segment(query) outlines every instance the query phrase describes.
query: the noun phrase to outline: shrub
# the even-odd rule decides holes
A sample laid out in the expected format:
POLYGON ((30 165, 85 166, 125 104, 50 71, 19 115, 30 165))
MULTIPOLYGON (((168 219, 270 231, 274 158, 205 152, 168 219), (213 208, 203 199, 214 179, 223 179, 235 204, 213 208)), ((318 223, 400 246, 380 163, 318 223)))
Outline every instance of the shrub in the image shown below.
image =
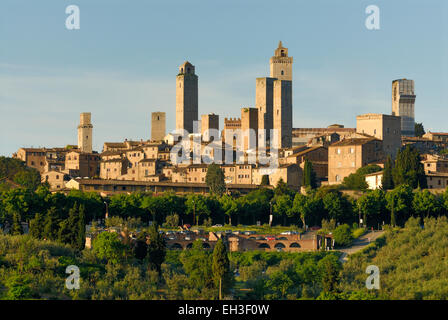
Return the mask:
POLYGON ((352 232, 350 226, 346 224, 344 224, 339 226, 334 230, 333 234, 335 242, 337 246, 347 246, 351 244, 353 240, 352 232))

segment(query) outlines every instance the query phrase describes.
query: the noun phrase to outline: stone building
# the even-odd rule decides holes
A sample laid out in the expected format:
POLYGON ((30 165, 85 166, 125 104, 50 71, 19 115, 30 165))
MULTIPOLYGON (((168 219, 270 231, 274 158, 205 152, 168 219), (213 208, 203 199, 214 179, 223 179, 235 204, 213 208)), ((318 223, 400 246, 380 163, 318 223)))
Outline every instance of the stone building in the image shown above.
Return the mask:
POLYGON ((195 67, 186 60, 179 68, 179 72, 176 78, 176 129, 185 130, 189 133, 193 133, 193 122, 198 120, 198 77, 195 73, 195 67))
POLYGON ((434 173, 448 173, 448 158, 437 155, 426 154, 422 156, 424 159, 420 162, 423 164, 425 173, 427 174, 434 173))
POLYGON ((401 134, 404 136, 414 136, 415 126, 415 101, 416 97, 414 89, 414 80, 400 79, 392 81, 392 115, 401 117, 401 134))
POLYGON ((90 111, 85 113, 81 113, 80 116, 80 123, 78 127, 78 147, 81 152, 90 153, 92 153, 93 149, 92 148, 92 142, 93 126, 91 122, 91 115, 90 111))
POLYGON ((394 159, 402 144, 401 139, 401 119, 399 116, 395 116, 382 114, 373 114, 366 114, 357 116, 357 133, 367 134, 383 141, 383 150, 386 155, 390 155, 394 159))
POLYGON ((45 173, 41 175, 41 182, 43 183, 47 182, 50 186, 50 190, 60 190, 65 188, 65 182, 69 180, 70 179, 67 179, 65 174, 61 172, 52 170, 52 171, 45 172, 45 173))
POLYGON ((314 147, 306 147, 302 150, 300 152, 289 155, 285 158, 285 163, 292 164, 298 164, 303 171, 305 162, 307 160, 311 162, 315 173, 318 180, 326 180, 328 177, 328 148, 321 146, 316 146, 314 147))
POLYGON ((166 134, 166 113, 164 112, 154 112, 152 113, 151 114, 151 140, 154 141, 162 141, 164 138, 166 134))
POLYGON ((74 150, 66 154, 65 161, 65 167, 64 172, 73 177, 87 177, 91 178, 96 177, 100 175, 100 155, 96 153, 85 153, 78 150, 74 150))
POLYGON ((329 146, 328 151, 328 180, 329 184, 338 184, 342 183, 344 178, 357 171, 358 169, 367 165, 384 159, 382 148, 382 141, 375 138, 354 138, 352 139, 348 139, 337 142, 329 146))

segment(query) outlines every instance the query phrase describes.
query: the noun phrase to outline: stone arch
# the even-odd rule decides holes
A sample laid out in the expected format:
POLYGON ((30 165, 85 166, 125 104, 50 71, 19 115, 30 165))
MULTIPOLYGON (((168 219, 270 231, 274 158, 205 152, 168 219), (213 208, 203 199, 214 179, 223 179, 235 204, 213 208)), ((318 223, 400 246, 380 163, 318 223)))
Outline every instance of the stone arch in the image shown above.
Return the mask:
POLYGON ((202 245, 203 248, 206 249, 210 249, 211 247, 209 243, 205 242, 203 242, 202 245))
POLYGON ((269 244, 265 243, 260 243, 262 244, 259 244, 258 248, 265 249, 270 249, 270 248, 269 244))
POLYGON ((299 244, 295 242, 290 244, 290 248, 300 248, 301 247, 300 244, 299 244))
POLYGON ((182 245, 176 242, 177 243, 173 243, 171 246, 171 249, 177 250, 181 250, 183 249, 182 245))
POLYGON ((285 237, 280 237, 278 238, 276 239, 278 240, 289 240, 285 237))
POLYGON ((276 243, 274 247, 276 249, 283 249, 287 247, 282 243, 280 242, 278 243, 276 243))
POLYGON ((186 245, 186 249, 191 249, 193 247, 193 243, 190 243, 186 245))

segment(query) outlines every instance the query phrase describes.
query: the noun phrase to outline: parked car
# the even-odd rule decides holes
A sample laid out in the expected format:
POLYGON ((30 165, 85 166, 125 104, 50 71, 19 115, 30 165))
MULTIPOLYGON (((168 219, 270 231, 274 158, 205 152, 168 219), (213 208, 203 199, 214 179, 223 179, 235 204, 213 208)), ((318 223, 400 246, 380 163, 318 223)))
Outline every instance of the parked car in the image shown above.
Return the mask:
POLYGON ((256 240, 265 240, 267 239, 261 236, 258 236, 257 235, 256 240))
POLYGON ((291 235, 292 233, 292 231, 284 231, 286 232, 282 232, 281 235, 291 235))
POLYGON ((276 239, 276 237, 274 236, 266 236, 266 240, 271 241, 277 240, 276 239))
POLYGON ((217 224, 212 227, 223 227, 223 225, 219 224, 217 224))
POLYGON ((232 230, 225 230, 226 235, 227 234, 231 234, 232 232, 232 230))
POLYGON ((190 241, 192 239, 190 237, 186 236, 185 239, 186 241, 190 241))

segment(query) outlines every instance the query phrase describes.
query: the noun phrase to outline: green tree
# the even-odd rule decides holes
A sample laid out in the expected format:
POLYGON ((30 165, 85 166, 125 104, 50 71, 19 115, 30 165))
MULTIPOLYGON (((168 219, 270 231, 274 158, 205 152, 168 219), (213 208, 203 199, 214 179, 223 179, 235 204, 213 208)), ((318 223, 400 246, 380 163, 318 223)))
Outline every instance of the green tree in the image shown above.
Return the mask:
POLYGON ((368 184, 365 180, 365 176, 372 173, 376 172, 381 171, 381 167, 380 167, 376 165, 367 165, 367 166, 359 168, 356 172, 344 178, 343 182, 343 186, 348 189, 351 190, 365 190, 368 188, 368 184))
POLYGON ((415 213, 423 218, 424 216, 428 217, 432 215, 436 215, 439 211, 441 209, 438 200, 435 195, 434 195, 427 190, 417 190, 414 194, 413 198, 412 207, 415 213))
POLYGON ((57 240, 58 239, 59 227, 60 220, 58 211, 56 207, 50 207, 47 212, 46 217, 44 223, 44 230, 43 235, 45 239, 53 240, 57 240))
POLYGON ((76 227, 77 231, 75 241, 75 248, 79 250, 79 251, 83 250, 85 246, 86 232, 86 226, 85 209, 83 204, 82 203, 79 207, 78 215, 78 219, 76 227))
POLYGON ((333 235, 334 240, 337 245, 340 246, 345 247, 343 246, 348 246, 352 243, 353 239, 353 238, 350 226, 346 224, 344 224, 339 226, 334 230, 333 235))
POLYGON ((393 164, 392 160, 390 156, 388 156, 384 168, 382 180, 382 189, 385 190, 390 190, 394 188, 393 176, 392 171, 393 173, 393 164))
POLYGON ((214 283, 212 267, 212 261, 211 256, 208 252, 203 249, 201 240, 196 240, 190 250, 186 250, 181 253, 180 258, 184 270, 188 277, 188 281, 190 285, 200 291, 207 288, 214 288, 214 283))
POLYGON ((205 197, 201 195, 193 194, 191 194, 187 196, 187 201, 185 202, 186 208, 186 212, 187 214, 192 216, 193 218, 193 225, 195 222, 197 226, 199 224, 199 220, 201 216, 208 216, 210 215, 210 211, 207 205, 207 202, 205 197))
POLYGON ((16 213, 13 214, 12 226, 10 230, 10 234, 13 235, 19 235, 23 234, 23 227, 22 229, 20 214, 16 212, 16 213))
POLYGON ((119 237, 117 233, 113 232, 101 232, 96 238, 93 242, 93 251, 98 258, 106 261, 112 264, 118 264, 123 260, 126 255, 126 246, 122 242, 119 237))
POLYGON ((341 267, 335 255, 329 255, 321 259, 318 263, 318 267, 320 270, 322 282, 323 292, 326 293, 337 293, 338 291, 339 278, 339 274, 341 267))
POLYGON ((158 224, 152 224, 149 230, 148 258, 150 263, 156 270, 160 275, 161 266, 165 259, 166 253, 166 242, 163 234, 159 233, 158 224))
POLYGON ((386 204, 385 201, 385 193, 381 190, 374 190, 374 191, 366 193, 359 198, 356 202, 357 207, 360 213, 363 215, 364 225, 368 226, 369 221, 372 220, 370 224, 372 226, 376 225, 381 219, 381 215, 383 212, 386 204))
POLYGON ((399 150, 395 161, 395 166, 393 170, 393 175, 394 185, 397 186, 404 184, 408 185, 414 189, 419 187, 423 189, 427 188, 427 184, 424 170, 423 165, 420 161, 420 155, 417 150, 409 145, 407 145, 405 149, 402 151, 399 150))
POLYGON ((293 212, 291 209, 293 204, 289 195, 285 194, 275 196, 274 200, 273 211, 279 218, 283 218, 283 225, 286 225, 286 221, 287 217, 290 217, 293 212))
POLYGON ((312 162, 308 160, 305 160, 305 162, 303 172, 302 185, 306 187, 311 187, 309 188, 313 189, 317 187, 316 174, 313 168, 312 162))
POLYGON ((134 255, 137 259, 142 260, 146 258, 148 253, 147 235, 145 234, 147 233, 143 232, 139 234, 136 241, 134 249, 134 255))
POLYGON ((29 231, 32 237, 39 239, 42 239, 44 236, 44 218, 42 214, 38 213, 36 213, 34 219, 30 220, 30 224, 29 231))
POLYGON ((226 187, 225 182, 225 178, 224 174, 222 170, 218 164, 213 163, 208 166, 208 167, 206 175, 206 183, 210 190, 210 193, 213 194, 220 196, 225 193, 226 187))
POLYGON ((215 246, 213 253, 212 264, 212 271, 216 286, 217 284, 219 295, 219 300, 222 300, 223 293, 228 292, 230 289, 232 274, 230 270, 230 265, 226 248, 222 240, 223 239, 219 239, 215 246))
POLYGON ((426 132, 424 128, 423 123, 415 123, 415 136, 418 137, 422 137, 426 132))
POLYGON ((166 226, 168 227, 175 228, 179 226, 179 215, 177 214, 170 214, 172 215, 168 215, 165 220, 166 222, 166 226))
POLYGON ((232 215, 233 215, 237 214, 238 210, 238 202, 230 196, 228 195, 223 195, 219 200, 220 203, 225 215, 227 215, 229 220, 228 219, 230 226, 232 223, 232 215))
POLYGON ((263 175, 262 178, 261 182, 261 186, 268 186, 270 184, 269 181, 269 175, 263 175))
POLYGON ((410 215, 410 211, 412 207, 413 195, 411 187, 407 185, 400 185, 394 189, 390 191, 386 194, 387 208, 391 214, 391 225, 394 226, 398 224, 402 225, 408 219, 410 215))

